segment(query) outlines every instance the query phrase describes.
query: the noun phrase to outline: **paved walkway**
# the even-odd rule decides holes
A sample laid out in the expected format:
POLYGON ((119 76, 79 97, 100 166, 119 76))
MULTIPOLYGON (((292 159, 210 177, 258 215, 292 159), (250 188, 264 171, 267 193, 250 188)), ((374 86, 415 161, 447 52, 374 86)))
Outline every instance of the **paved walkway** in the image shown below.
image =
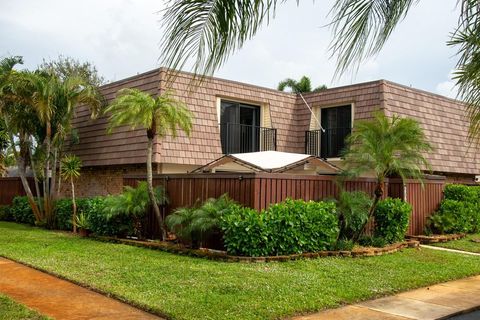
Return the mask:
POLYGON ((471 255, 480 256, 480 253, 471 252, 460 250, 453 249, 441 247, 426 245, 420 245, 420 247, 428 248, 429 249, 445 251, 462 254, 471 255))
POLYGON ((445 319, 450 315, 455 314, 480 307, 480 276, 463 279, 444 283, 403 293, 397 295, 364 302, 305 316, 296 317, 297 320, 322 320, 326 319, 345 320, 395 320, 418 319, 426 320, 433 319, 445 319))
POLYGON ((0 257, 0 292, 6 294, 16 301, 36 310, 42 314, 58 320, 64 319, 75 320, 85 320, 89 319, 102 320, 134 320, 146 320, 161 319, 157 317, 120 302, 71 283, 57 278, 36 270, 0 257))

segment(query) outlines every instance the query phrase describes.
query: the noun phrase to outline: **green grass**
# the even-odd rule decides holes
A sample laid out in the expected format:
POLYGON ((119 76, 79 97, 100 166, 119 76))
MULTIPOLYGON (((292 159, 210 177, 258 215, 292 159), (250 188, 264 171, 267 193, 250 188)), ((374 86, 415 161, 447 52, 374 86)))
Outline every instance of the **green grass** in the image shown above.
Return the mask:
POLYGON ((227 263, 183 256, 125 245, 100 242, 80 238, 64 233, 47 231, 11 223, 0 222, 0 255, 24 262, 115 295, 136 304, 177 319, 268 319, 315 311, 444 281, 480 274, 480 257, 468 256, 428 249, 407 249, 396 254, 367 258, 328 258, 294 261, 282 263, 254 264, 227 263))
POLYGON ((50 318, 45 317, 30 309, 29 309, 22 305, 12 300, 6 296, 0 294, 0 320, 16 320, 20 319, 25 320, 46 320, 50 318))
POLYGON ((480 233, 477 234, 467 235, 468 236, 462 239, 441 243, 437 243, 431 245, 447 248, 465 251, 477 253, 480 253, 480 243, 471 241, 473 239, 480 239, 480 233))

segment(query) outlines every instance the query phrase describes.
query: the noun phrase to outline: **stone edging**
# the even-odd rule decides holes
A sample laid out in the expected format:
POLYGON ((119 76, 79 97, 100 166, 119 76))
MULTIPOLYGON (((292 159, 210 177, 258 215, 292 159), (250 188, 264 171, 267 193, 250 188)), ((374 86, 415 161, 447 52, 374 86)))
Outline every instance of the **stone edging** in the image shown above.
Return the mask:
POLYGON ((287 255, 278 256, 256 257, 232 256, 220 251, 216 251, 205 249, 190 249, 182 246, 164 242, 142 241, 110 237, 91 237, 100 241, 118 243, 168 252, 196 257, 228 262, 242 262, 246 263, 253 262, 271 262, 275 261, 282 262, 301 259, 313 259, 323 257, 363 257, 378 256, 393 253, 405 248, 419 248, 419 241, 413 240, 408 240, 404 242, 395 243, 382 248, 365 248, 348 251, 323 251, 312 253, 307 253, 287 255))
POLYGON ((439 235, 433 235, 429 236, 421 235, 411 236, 407 236, 408 239, 418 241, 422 244, 429 244, 433 243, 446 242, 454 240, 462 239, 462 238, 466 237, 466 234, 462 233, 464 234, 459 234, 439 235))

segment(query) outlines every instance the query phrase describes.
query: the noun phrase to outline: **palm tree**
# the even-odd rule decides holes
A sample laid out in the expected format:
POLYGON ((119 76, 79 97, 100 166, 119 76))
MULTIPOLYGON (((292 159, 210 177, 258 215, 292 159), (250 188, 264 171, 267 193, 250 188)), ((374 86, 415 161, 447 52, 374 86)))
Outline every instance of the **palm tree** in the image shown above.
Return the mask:
POLYGON ((114 101, 106 108, 105 113, 109 113, 109 124, 108 131, 111 132, 115 127, 127 125, 133 129, 140 127, 145 128, 148 141, 147 148, 147 172, 148 194, 160 227, 162 234, 162 240, 166 239, 166 232, 163 218, 155 198, 153 183, 152 158, 154 137, 164 138, 168 133, 175 137, 177 136, 177 128, 183 130, 188 136, 191 132, 193 115, 182 102, 173 98, 169 93, 163 93, 157 97, 153 97, 149 94, 136 89, 121 89, 114 101))
POLYGON ((385 178, 397 175, 404 179, 410 178, 417 179, 421 181, 424 169, 429 169, 429 164, 423 154, 432 150, 418 122, 409 118, 401 118, 395 115, 390 118, 378 111, 372 120, 356 121, 353 132, 347 139, 347 147, 344 155, 345 175, 356 177, 362 174, 371 174, 375 176, 376 184, 373 203, 369 211, 369 219, 371 218, 378 202, 384 194, 385 178))
MULTIPOLYGON (((172 1, 164 12, 163 18, 164 34, 161 41, 162 63, 168 67, 175 69, 181 69, 191 61, 194 61, 193 71, 197 74, 212 74, 222 66, 233 53, 242 47, 245 42, 255 36, 260 27, 274 18, 277 6, 287 1, 275 0, 244 0, 240 1, 218 0, 204 0, 200 1, 172 1)), ((331 24, 333 33, 330 51, 337 59, 336 75, 342 75, 352 67, 358 67, 362 61, 377 54, 387 41, 395 28, 405 17, 417 1, 411 0, 336 0, 331 11, 332 20, 331 24)), ((470 137, 480 144, 480 80, 480 59, 480 12, 477 1, 459 0, 460 14, 457 27, 447 44, 458 48, 457 70, 453 75, 459 90, 459 97, 466 102, 471 122, 470 129, 470 137)))
POLYGON ((305 76, 303 76, 299 81, 293 80, 295 79, 288 78, 280 82, 277 87, 277 90, 282 91, 286 90, 284 89, 286 88, 290 88, 293 93, 301 93, 318 92, 327 89, 326 85, 322 85, 312 90, 311 81, 309 77, 305 76))
POLYGON ((75 222, 77 221, 77 208, 75 196, 75 189, 74 180, 80 176, 80 171, 82 164, 80 158, 74 155, 66 155, 62 160, 61 175, 66 181, 70 181, 71 186, 72 200, 72 216, 73 232, 76 233, 77 231, 77 226, 75 222))

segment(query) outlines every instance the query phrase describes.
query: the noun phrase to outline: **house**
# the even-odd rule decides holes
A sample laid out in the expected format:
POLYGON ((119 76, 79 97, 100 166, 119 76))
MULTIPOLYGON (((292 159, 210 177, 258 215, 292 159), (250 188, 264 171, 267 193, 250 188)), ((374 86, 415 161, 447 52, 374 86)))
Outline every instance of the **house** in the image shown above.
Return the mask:
MULTIPOLYGON (((450 181, 474 183, 475 176, 480 175, 480 160, 477 156, 479 150, 468 141, 468 123, 464 106, 461 102, 438 95, 383 80, 362 83, 329 89, 319 92, 303 94, 303 98, 294 94, 218 78, 208 77, 197 87, 192 86, 193 74, 180 71, 173 79, 167 69, 161 68, 105 85, 101 89, 108 102, 114 99, 118 90, 128 87, 135 88, 154 94, 168 90, 184 102, 195 115, 193 132, 189 138, 182 133, 175 139, 167 137, 161 141, 155 141, 153 158, 154 172, 170 174, 190 172, 225 155, 259 151, 276 151, 314 155, 328 160, 332 165, 341 167, 340 152, 344 146, 344 139, 350 133, 355 121, 371 118, 374 110, 380 110, 388 115, 395 114, 414 118, 419 121, 435 150, 427 155, 435 174, 443 175, 450 181), (320 124, 326 131, 320 129, 320 124)), ((77 188, 80 196, 86 196, 121 192, 123 184, 122 179, 125 174, 145 173, 146 141, 145 131, 141 129, 120 128, 109 135, 105 132, 108 119, 104 116, 91 121, 87 108, 80 107, 72 124, 78 131, 80 142, 69 149, 83 160, 84 169, 77 188)))

